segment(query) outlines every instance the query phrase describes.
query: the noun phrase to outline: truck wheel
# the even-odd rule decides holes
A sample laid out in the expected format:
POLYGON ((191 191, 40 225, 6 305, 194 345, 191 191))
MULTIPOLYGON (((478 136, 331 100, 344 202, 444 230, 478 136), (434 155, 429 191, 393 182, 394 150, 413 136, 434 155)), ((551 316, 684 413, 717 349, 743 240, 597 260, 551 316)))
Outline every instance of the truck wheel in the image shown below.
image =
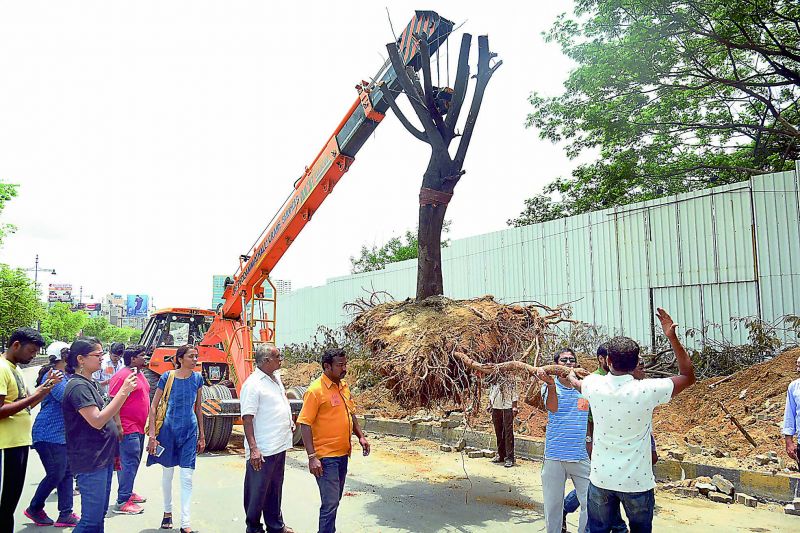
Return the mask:
MULTIPOLYGON (((216 416, 212 417, 204 416, 203 420, 206 443, 206 450, 211 451, 216 451, 225 449, 228 443, 233 427, 233 417, 228 417, 216 416)), ((214 399, 225 400, 232 399, 232 395, 229 388, 223 385, 205 386, 202 387, 201 397, 202 401, 209 399, 214 399)))
POLYGON ((140 371, 146 378, 150 386, 150 399, 151 403, 158 385, 161 375, 152 370, 148 368, 145 368, 140 371))
MULTIPOLYGON (((287 390, 286 393, 287 398, 291 399, 302 400, 306 391, 307 391, 308 387, 300 386, 295 386, 287 390)), ((298 423, 293 434, 292 441, 293 446, 297 446, 301 445, 302 441, 302 437, 299 425, 298 423)))

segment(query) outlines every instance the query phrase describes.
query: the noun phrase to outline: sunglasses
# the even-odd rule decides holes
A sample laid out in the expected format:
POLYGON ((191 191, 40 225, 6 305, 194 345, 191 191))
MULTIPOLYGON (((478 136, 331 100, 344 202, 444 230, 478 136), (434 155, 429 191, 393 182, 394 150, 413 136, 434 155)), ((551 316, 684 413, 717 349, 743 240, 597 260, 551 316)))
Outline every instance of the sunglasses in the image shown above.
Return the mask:
POLYGON ((574 363, 578 362, 576 358, 568 357, 565 358, 559 358, 559 361, 562 362, 566 363, 570 362, 574 363))

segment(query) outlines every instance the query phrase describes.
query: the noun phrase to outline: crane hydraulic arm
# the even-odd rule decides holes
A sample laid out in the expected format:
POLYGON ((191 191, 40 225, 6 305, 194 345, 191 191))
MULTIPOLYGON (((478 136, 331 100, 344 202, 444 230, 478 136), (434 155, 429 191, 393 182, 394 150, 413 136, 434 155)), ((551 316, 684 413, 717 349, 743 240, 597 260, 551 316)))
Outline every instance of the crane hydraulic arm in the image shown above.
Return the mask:
MULTIPOLYGON (((274 267, 352 163, 356 154, 382 120, 390 104, 384 92, 388 90, 399 91, 399 83, 391 63, 387 60, 371 82, 363 82, 356 86, 359 96, 312 163, 296 182, 293 192, 247 254, 241 257, 239 268, 224 292, 221 313, 225 319, 239 320, 246 304, 258 293, 274 267)), ((446 40, 453 28, 453 23, 432 11, 417 11, 398 39, 398 47, 406 66, 418 71, 421 67, 421 59, 415 35, 426 35, 432 53, 446 40)))

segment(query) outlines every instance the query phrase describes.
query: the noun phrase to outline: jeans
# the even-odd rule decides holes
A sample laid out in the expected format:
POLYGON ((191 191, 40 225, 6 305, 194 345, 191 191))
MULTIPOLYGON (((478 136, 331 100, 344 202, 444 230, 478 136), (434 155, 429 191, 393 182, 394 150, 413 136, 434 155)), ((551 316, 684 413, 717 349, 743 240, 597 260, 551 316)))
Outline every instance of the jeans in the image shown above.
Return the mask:
POLYGON ((69 516, 73 511, 73 478, 67 462, 66 445, 46 442, 37 442, 33 446, 39 456, 45 471, 45 476, 39 484, 29 505, 29 509, 34 512, 38 512, 44 509, 46 500, 53 490, 57 490, 59 516, 69 516))
POLYGON ((515 459, 514 452, 514 444, 513 425, 514 417, 512 409, 492 409, 492 420, 496 436, 498 457, 502 460, 509 459, 513 461, 515 459))
POLYGON ((144 441, 144 434, 140 433, 125 434, 119 446, 120 454, 121 470, 117 473, 118 479, 118 489, 117 504, 123 504, 129 500, 133 492, 135 478, 139 468, 143 451, 144 441))
POLYGON ((577 461, 563 461, 552 459, 545 459, 543 464, 541 473, 545 521, 547 533, 560 533, 562 530, 564 502, 564 491, 567 478, 571 479, 580 503, 581 510, 578 531, 584 531, 587 521, 586 506, 586 494, 589 484, 590 463, 588 459, 577 461))
POLYGON ((611 531, 615 521, 619 514, 619 504, 623 504, 628 520, 631 533, 650 533, 652 529, 652 524, 655 502, 654 489, 642 492, 636 492, 628 493, 599 488, 590 483, 588 492, 589 532, 594 533, 607 533, 611 531))
POLYGON ((73 529, 73 533, 103 533, 105 516, 108 510, 113 473, 113 463, 97 470, 87 473, 78 473, 77 482, 81 497, 81 518, 77 526, 73 529))
POLYGON ((318 533, 334 533, 336 529, 335 524, 339 503, 343 493, 349 457, 347 455, 338 457, 325 457, 320 460, 322 465, 323 471, 322 475, 316 479, 319 488, 321 501, 319 520, 318 533))
MULTIPOLYGON (((188 468, 176 467, 180 470, 181 500, 181 528, 190 529, 190 521, 191 499, 193 487, 193 475, 194 469, 188 468)), ((172 502, 172 483, 174 475, 175 467, 162 467, 162 489, 164 505, 164 512, 171 514, 173 509, 172 502)))
POLYGON ((264 457, 259 472, 247 460, 244 484, 244 506, 246 514, 246 533, 263 533, 264 529, 261 523, 262 515, 268 533, 281 533, 285 526, 281 511, 286 451, 264 457))
POLYGON ((14 532, 14 513, 22 493, 25 478, 29 449, 28 445, 10 448, 0 449, 0 478, 3 482, 0 486, 0 532, 14 532))
MULTIPOLYGON (((628 528, 620 513, 619 506, 617 506, 616 509, 612 509, 612 515, 615 511, 616 517, 610 522, 612 523, 611 530, 612 533, 628 533, 628 528)), ((565 498, 564 503, 564 515, 570 514, 578 509, 580 505, 577 495, 576 490, 573 489, 565 498)), ((589 529, 588 526, 584 531, 588 533, 589 529)))

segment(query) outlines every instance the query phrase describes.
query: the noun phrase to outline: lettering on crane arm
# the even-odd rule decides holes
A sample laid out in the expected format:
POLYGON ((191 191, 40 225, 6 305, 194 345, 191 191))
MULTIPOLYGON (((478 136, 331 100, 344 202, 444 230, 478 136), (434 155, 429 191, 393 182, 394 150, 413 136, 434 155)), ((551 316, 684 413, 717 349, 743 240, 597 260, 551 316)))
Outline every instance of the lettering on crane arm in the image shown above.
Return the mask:
POLYGON ((314 165, 302 185, 299 194, 295 195, 286 207, 265 238, 252 255, 233 287, 232 294, 236 295, 244 281, 255 267, 270 245, 282 230, 288 220, 293 217, 300 205, 304 203, 319 183, 339 153, 335 137, 334 137, 314 165))

